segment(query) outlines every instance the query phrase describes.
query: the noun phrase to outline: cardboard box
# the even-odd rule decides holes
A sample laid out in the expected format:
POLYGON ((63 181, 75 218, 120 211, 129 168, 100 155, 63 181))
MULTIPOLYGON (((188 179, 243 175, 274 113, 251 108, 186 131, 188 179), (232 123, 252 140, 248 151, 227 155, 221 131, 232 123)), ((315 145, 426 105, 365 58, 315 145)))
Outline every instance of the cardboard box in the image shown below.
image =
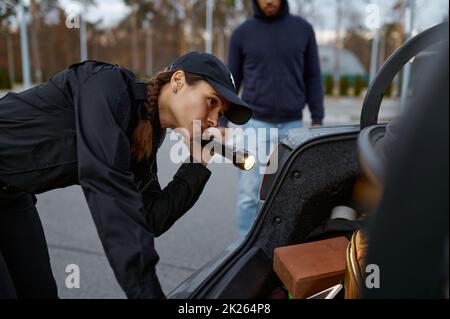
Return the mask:
POLYGON ((303 244, 276 248, 274 254, 274 270, 290 293, 294 299, 306 298, 317 293, 340 283, 345 274, 346 266, 346 251, 349 241, 344 237, 338 237, 336 238, 303 244))

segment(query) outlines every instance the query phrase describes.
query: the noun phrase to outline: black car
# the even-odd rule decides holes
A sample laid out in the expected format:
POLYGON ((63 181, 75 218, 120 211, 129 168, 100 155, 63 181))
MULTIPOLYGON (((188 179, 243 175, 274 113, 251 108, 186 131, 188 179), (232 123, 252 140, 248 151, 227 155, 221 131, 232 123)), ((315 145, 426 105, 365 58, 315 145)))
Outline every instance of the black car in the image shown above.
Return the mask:
MULTIPOLYGON (((435 75, 434 80, 441 79, 441 84, 428 79, 419 91, 427 93, 423 99, 430 99, 438 104, 447 98, 447 104, 441 114, 442 126, 447 133, 440 144, 444 151, 439 158, 423 160, 424 169, 433 169, 433 162, 445 161, 447 173, 443 172, 442 181, 432 181, 437 185, 442 185, 443 190, 434 194, 430 200, 438 204, 437 208, 447 212, 444 217, 447 222, 440 231, 447 234, 447 241, 433 244, 437 247, 447 247, 437 258, 437 266, 447 264, 447 281, 436 274, 437 285, 448 286, 448 22, 425 31, 406 43, 390 57, 369 89, 362 109, 361 125, 338 126, 292 130, 289 136, 278 147, 277 152, 279 164, 277 173, 265 176, 261 187, 259 213, 253 227, 245 239, 230 246, 172 291, 168 298, 200 299, 205 298, 268 298, 281 284, 273 270, 274 248, 308 242, 318 238, 327 238, 352 233, 353 229, 327 229, 318 237, 316 230, 329 220, 332 209, 338 206, 346 206, 369 211, 377 207, 366 201, 366 208, 355 202, 355 186, 363 175, 379 190, 371 198, 387 209, 384 201, 387 195, 382 192, 387 189, 398 198, 404 196, 411 201, 425 199, 408 193, 408 184, 401 189, 395 186, 395 181, 389 177, 389 164, 394 160, 380 151, 378 144, 386 137, 388 124, 377 124, 378 115, 384 92, 394 77, 409 60, 416 56, 416 62, 423 61, 442 62, 438 57, 444 53, 447 64, 433 69, 443 76, 435 75), (434 89, 444 90, 440 96, 434 89)), ((386 238, 390 231, 401 233, 401 229, 408 229, 409 219, 402 219, 402 228, 385 226, 386 238)), ((395 295, 380 295, 396 297, 409 297, 408 293, 402 294, 404 290, 415 291, 409 287, 404 287, 395 295)), ((417 277, 422 276, 427 267, 411 267, 417 277)), ((380 247, 387 251, 397 243, 409 238, 401 238, 391 246, 380 247)), ((434 276, 429 274, 423 284, 432 283, 434 276)), ((413 104, 421 98, 414 95, 408 104, 413 104)), ((429 229, 424 229, 424 238, 428 238, 429 229)), ((437 142, 436 136, 428 136, 429 140, 437 142)), ((410 276, 407 271, 398 277, 410 276)), ((434 186, 428 184, 419 186, 425 188, 434 186)), ((423 125, 427 125, 427 119, 423 118, 423 125)), ((419 155, 414 157, 419 160, 424 157, 419 155)), ((377 218, 382 216, 382 212, 378 211, 377 218)), ((438 106, 429 104, 429 109, 438 106)), ((411 218, 416 218, 412 209, 411 218)), ((425 290, 422 285, 419 291, 425 290)), ((409 236, 406 230, 405 237, 409 236)))

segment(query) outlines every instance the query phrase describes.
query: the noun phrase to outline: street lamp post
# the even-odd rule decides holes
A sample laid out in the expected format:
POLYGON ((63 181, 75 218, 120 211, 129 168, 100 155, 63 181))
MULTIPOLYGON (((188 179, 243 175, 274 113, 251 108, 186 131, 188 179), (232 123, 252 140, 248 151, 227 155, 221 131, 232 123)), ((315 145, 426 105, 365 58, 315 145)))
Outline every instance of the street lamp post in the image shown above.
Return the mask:
POLYGON ((208 53, 212 53, 213 49, 213 43, 212 45, 213 37, 213 20, 214 4, 214 0, 207 0, 206 7, 206 32, 205 51, 208 53))
POLYGON ((18 5, 18 16, 20 27, 21 54, 22 61, 22 65, 23 83, 24 89, 27 89, 31 87, 31 77, 30 68, 29 53, 28 40, 27 25, 25 13, 24 8, 23 0, 19 0, 18 5))
POLYGON ((377 74, 378 68, 378 54, 380 42, 380 38, 379 29, 378 31, 377 29, 373 31, 373 39, 371 51, 370 74, 370 78, 369 82, 372 83, 375 78, 377 74))
MULTIPOLYGON (((412 39, 413 34, 414 23, 415 13, 415 6, 416 8, 415 0, 408 0, 407 5, 405 9, 405 26, 406 40, 412 39)), ((408 62, 405 66, 403 70, 403 79, 401 91, 401 100, 400 104, 403 111, 404 110, 407 102, 408 95, 410 83, 411 73, 411 63, 408 62)))
POLYGON ((378 69, 378 56, 380 41, 380 36, 379 31, 381 24, 380 10, 378 5, 374 3, 370 3, 372 4, 367 5, 366 9, 367 17, 366 21, 366 25, 372 32, 373 36, 371 52, 370 66, 369 83, 372 83, 376 76, 378 69))
POLYGON ((82 62, 88 59, 87 37, 86 23, 85 16, 87 10, 86 1, 84 1, 82 5, 82 7, 80 15, 80 58, 81 62, 82 62))
POLYGON ((147 14, 147 18, 148 19, 143 22, 144 28, 146 31, 146 70, 147 76, 152 76, 153 74, 153 37, 152 20, 154 15, 151 11, 147 14))
POLYGON ((334 82, 336 87, 339 87, 340 78, 341 74, 341 56, 340 58, 342 48, 341 35, 342 13, 342 0, 336 0, 336 28, 335 32, 336 36, 335 40, 334 65, 334 82))

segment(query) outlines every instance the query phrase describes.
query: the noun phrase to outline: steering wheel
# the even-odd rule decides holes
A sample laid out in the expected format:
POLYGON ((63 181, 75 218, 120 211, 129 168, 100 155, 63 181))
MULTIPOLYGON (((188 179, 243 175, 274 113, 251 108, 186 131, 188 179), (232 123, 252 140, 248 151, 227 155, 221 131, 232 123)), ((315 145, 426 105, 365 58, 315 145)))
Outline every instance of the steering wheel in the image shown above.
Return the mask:
POLYGON ((445 22, 431 28, 416 36, 404 44, 395 52, 390 57, 383 66, 367 92, 363 105, 360 122, 361 130, 358 139, 359 160, 362 168, 366 176, 380 186, 384 183, 384 160, 377 143, 382 143, 387 131, 386 125, 377 125, 379 112, 384 93, 395 76, 403 67, 406 63, 423 51, 433 45, 441 42, 448 41, 448 33, 449 23, 445 22))
POLYGON ((394 78, 397 73, 402 69, 405 64, 427 48, 433 45, 444 41, 448 41, 448 34, 449 25, 448 21, 430 28, 414 37, 405 43, 398 49, 394 52, 384 64, 378 74, 369 88, 364 100, 360 120, 361 130, 369 126, 377 125, 378 117, 381 104, 385 91, 394 78))

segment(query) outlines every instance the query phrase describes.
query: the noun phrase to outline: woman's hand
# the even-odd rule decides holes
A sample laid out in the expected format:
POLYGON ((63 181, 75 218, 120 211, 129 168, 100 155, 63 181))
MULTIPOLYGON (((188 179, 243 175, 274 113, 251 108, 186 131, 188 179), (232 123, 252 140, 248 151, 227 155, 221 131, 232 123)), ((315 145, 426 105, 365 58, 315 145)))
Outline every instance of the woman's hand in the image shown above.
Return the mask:
POLYGON ((226 127, 221 126, 217 129, 220 131, 222 139, 225 139, 226 129, 226 127))
POLYGON ((203 158, 209 162, 210 160, 214 155, 214 148, 213 148, 207 144, 213 139, 222 141, 223 139, 222 131, 218 128, 210 128, 206 130, 205 130, 202 137, 204 147, 202 149, 202 154, 203 158))
POLYGON ((191 155, 195 162, 201 163, 206 166, 214 154, 214 150, 209 147, 205 141, 209 141, 212 137, 215 139, 222 140, 222 135, 221 131, 217 128, 211 128, 204 130, 202 136, 188 136, 188 132, 182 130, 178 132, 184 136, 183 140, 189 150, 191 155))
POLYGON ((211 139, 222 140, 222 135, 221 131, 217 128, 209 128, 204 131, 202 135, 201 141, 194 139, 194 147, 197 146, 197 149, 201 149, 201 152, 191 152, 191 154, 196 160, 200 162, 206 166, 214 155, 214 149, 209 146, 208 143, 211 139), (201 153, 201 159, 199 155, 197 154, 201 153))

